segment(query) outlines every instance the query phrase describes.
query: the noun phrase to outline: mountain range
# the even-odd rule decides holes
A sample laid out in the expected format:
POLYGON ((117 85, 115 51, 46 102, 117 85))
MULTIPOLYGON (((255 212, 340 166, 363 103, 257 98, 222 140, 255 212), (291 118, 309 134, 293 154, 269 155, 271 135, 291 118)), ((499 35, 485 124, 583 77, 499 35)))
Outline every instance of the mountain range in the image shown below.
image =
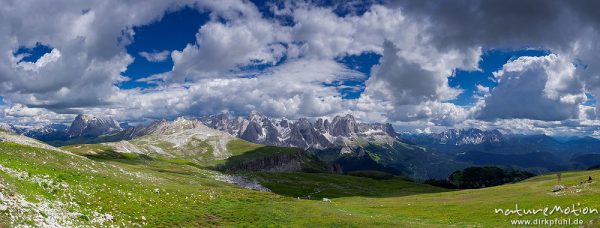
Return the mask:
POLYGON ((287 147, 297 147, 306 149, 324 161, 331 163, 337 172, 349 172, 361 170, 374 170, 409 176, 416 179, 443 178, 455 170, 466 166, 466 164, 453 162, 444 155, 429 151, 421 147, 407 144, 401 141, 391 124, 377 123, 359 123, 352 115, 336 116, 331 119, 317 119, 313 121, 303 118, 293 121, 286 119, 269 118, 257 112, 252 112, 246 117, 233 117, 227 114, 223 114, 198 118, 206 125, 215 129, 225 131, 244 140, 262 144, 287 147))
POLYGON ((305 118, 301 118, 296 121, 292 121, 285 119, 277 119, 269 118, 257 112, 251 112, 247 118, 239 117, 232 117, 228 114, 222 114, 199 118, 203 123, 208 126, 215 129, 225 131, 242 139, 252 142, 270 145, 279 146, 297 147, 307 149, 326 149, 334 147, 346 147, 357 143, 356 140, 362 138, 372 141, 384 143, 390 143, 397 137, 396 133, 390 124, 370 123, 358 123, 352 115, 340 116, 336 116, 330 121, 326 119, 317 119, 314 123, 305 118))
POLYGON ((506 138, 501 132, 497 130, 485 131, 477 129, 472 128, 470 129, 451 129, 444 131, 440 133, 436 133, 413 135, 405 134, 407 140, 419 144, 436 144, 456 146, 467 145, 477 145, 489 143, 499 143, 505 140, 506 138))
POLYGON ((405 134, 401 136, 402 140, 408 143, 425 147, 450 156, 452 160, 465 162, 475 165, 497 165, 514 167, 528 170, 537 173, 576 169, 586 169, 596 164, 600 164, 600 140, 591 137, 575 138, 564 141, 559 141, 552 137, 543 134, 531 135, 503 134, 496 130, 464 129, 452 129, 441 133, 423 134, 405 134))
POLYGON ((46 142, 55 146, 86 143, 102 143, 118 152, 131 152, 149 154, 166 154, 165 150, 178 156, 212 153, 211 157, 222 158, 232 155, 228 152, 227 143, 237 138, 253 143, 281 147, 294 147, 304 149, 322 161, 329 163, 335 172, 350 172, 360 170, 375 170, 409 176, 416 179, 443 179, 456 170, 470 166, 496 165, 526 170, 531 172, 540 173, 563 170, 584 169, 600 164, 600 140, 589 137, 559 141, 547 135, 524 135, 504 134, 497 130, 463 129, 450 129, 441 133, 419 134, 398 134, 390 124, 382 123, 359 123, 352 115, 338 116, 331 119, 317 119, 313 121, 306 118, 294 120, 271 118, 252 111, 248 116, 232 116, 228 114, 222 114, 196 118, 179 118, 173 121, 159 120, 146 125, 130 126, 118 122, 109 117, 99 117, 88 115, 78 115, 70 126, 54 124, 37 127, 18 127, 6 124, 0 126, 9 131, 46 142), (195 149, 189 155, 185 150, 195 149))

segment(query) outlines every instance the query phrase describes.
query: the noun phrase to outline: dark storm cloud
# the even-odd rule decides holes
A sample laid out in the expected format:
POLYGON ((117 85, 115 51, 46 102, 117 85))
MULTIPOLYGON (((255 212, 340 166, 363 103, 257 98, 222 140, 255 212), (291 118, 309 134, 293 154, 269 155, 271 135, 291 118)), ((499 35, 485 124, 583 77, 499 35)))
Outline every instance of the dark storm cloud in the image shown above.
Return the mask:
POLYGON ((600 9, 596 1, 555 1, 533 0, 529 1, 509 0, 495 0, 483 1, 472 0, 468 1, 400 1, 392 3, 392 5, 400 6, 407 15, 423 20, 427 20, 432 24, 429 29, 435 44, 442 48, 448 48, 459 46, 482 45, 487 47, 502 48, 500 47, 513 48, 534 47, 561 48, 570 45, 576 35, 580 34, 589 26, 597 27, 599 18, 593 9, 600 9))

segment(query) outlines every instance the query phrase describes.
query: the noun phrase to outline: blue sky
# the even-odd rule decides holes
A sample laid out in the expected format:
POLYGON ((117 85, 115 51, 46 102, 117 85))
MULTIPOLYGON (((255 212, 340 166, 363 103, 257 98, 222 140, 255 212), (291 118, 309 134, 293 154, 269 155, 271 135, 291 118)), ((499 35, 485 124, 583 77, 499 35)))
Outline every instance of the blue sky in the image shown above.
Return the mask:
POLYGON ((35 46, 31 47, 22 47, 18 49, 14 52, 14 55, 21 55, 25 56, 18 62, 34 62, 36 61, 45 54, 51 52, 52 49, 48 46, 41 43, 36 43, 35 46))
MULTIPOLYGON (((132 122, 160 118, 172 119, 182 115, 197 116, 226 112, 236 115, 245 115, 254 110, 270 116, 294 119, 302 117, 314 118, 350 114, 365 122, 390 122, 405 129, 482 127, 559 134, 600 134, 596 98, 600 93, 599 69, 596 56, 600 48, 595 42, 599 36, 600 22, 584 3, 562 2, 545 6, 551 10, 535 14, 507 11, 494 1, 483 1, 473 5, 466 2, 439 2, 432 4, 378 1, 193 1, 117 1, 109 3, 94 0, 76 3, 58 2, 51 5, 27 3, 6 12, 9 31, 0 35, 0 51, 13 54, 13 60, 0 63, 0 108, 5 121, 35 122, 40 121, 68 121, 77 113, 112 115, 115 119, 132 122), (58 16, 65 23, 53 24, 40 18, 50 18, 58 16), (24 12, 37 12, 39 18, 24 18, 24 12), (443 11, 451 6, 456 11, 443 11)), ((514 2, 514 7, 527 8, 530 4, 514 2)))

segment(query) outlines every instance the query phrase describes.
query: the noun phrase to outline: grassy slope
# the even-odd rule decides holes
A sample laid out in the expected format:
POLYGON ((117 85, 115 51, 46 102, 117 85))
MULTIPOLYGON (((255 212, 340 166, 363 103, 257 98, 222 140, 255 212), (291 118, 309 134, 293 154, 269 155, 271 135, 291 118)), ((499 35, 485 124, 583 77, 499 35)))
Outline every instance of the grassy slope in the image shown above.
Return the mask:
POLYGON ((302 149, 290 147, 281 147, 269 146, 258 144, 248 142, 243 140, 236 139, 229 142, 227 146, 228 150, 232 155, 227 162, 234 163, 238 163, 242 161, 250 160, 268 156, 275 154, 292 154, 297 153, 302 151, 302 149))
POLYGON ((311 199, 332 198, 355 196, 380 197, 402 196, 425 193, 440 192, 447 191, 446 189, 442 189, 428 185, 412 182, 402 178, 398 177, 385 180, 378 180, 367 178, 325 173, 253 173, 247 175, 257 179, 264 186, 270 189, 275 193, 286 196, 295 197, 306 199, 309 195, 311 199))
MULTIPOLYGON (((331 174, 274 174, 254 173, 249 175, 259 179, 277 194, 256 192, 213 180, 209 171, 189 165, 130 156, 115 158, 98 158, 91 160, 58 152, 32 148, 9 143, 0 143, 0 165, 7 168, 28 172, 30 176, 48 175, 47 179, 67 183, 69 188, 51 188, 9 175, 0 170, 0 182, 8 184, 8 189, 0 189, 5 194, 16 192, 35 202, 37 196, 52 200, 77 202, 80 207, 73 209, 85 214, 76 221, 84 225, 91 216, 90 211, 114 215, 114 224, 144 224, 150 226, 180 226, 233 225, 260 226, 269 225, 302 226, 312 225, 317 226, 400 226, 423 227, 455 225, 460 226, 508 226, 509 217, 493 214, 493 208, 513 208, 515 203, 519 203, 520 207, 535 208, 558 205, 569 206, 573 203, 579 203, 583 206, 600 208, 600 184, 594 183, 580 192, 557 196, 549 193, 556 180, 552 175, 536 177, 520 183, 484 189, 440 192, 444 190, 399 179, 382 180, 378 181, 366 178, 331 174), (319 190, 313 197, 333 198, 332 204, 313 200, 297 200, 295 196, 304 196, 319 190), (161 190, 159 194, 153 191, 157 188, 161 190)), ((575 185, 589 176, 600 178, 600 171, 563 173, 563 185, 575 185)), ((583 215, 579 217, 587 221, 600 215, 583 215)), ((0 221, 6 222, 7 212, 0 212, 0 221)), ((542 216, 525 216, 522 218, 542 218, 542 216)))
POLYGON ((84 144, 92 144, 106 142, 113 142, 120 141, 122 137, 119 133, 115 133, 117 134, 107 134, 92 138, 81 136, 74 138, 59 140, 47 141, 48 145, 49 144, 57 147, 69 145, 84 144))
MULTIPOLYGON (((514 209, 516 203, 521 208, 534 209, 557 206, 570 207, 574 204, 581 204, 577 208, 586 207, 600 209, 600 184, 594 182, 584 187, 580 187, 581 191, 577 192, 570 190, 557 194, 551 193, 552 186, 556 185, 556 177, 552 175, 538 176, 519 183, 482 189, 440 192, 439 189, 429 188, 413 183, 396 184, 388 187, 386 181, 364 180, 337 182, 335 175, 309 174, 255 174, 263 179, 262 184, 278 194, 292 196, 305 196, 311 193, 320 192, 313 197, 341 197, 334 200, 337 209, 357 217, 369 217, 374 219, 371 223, 380 225, 399 224, 414 226, 460 226, 509 227, 511 219, 527 219, 546 218, 542 215, 527 215, 520 217, 516 215, 506 216, 494 213, 494 209, 498 208, 507 209, 514 209)), ((561 185, 570 186, 576 186, 589 176, 600 178, 600 170, 563 173, 561 185)), ((555 213, 547 219, 561 218, 581 219, 588 224, 593 220, 593 226, 599 226, 598 222, 599 214, 591 214, 578 216, 555 213)))
POLYGON ((234 139, 227 144, 228 151, 233 155, 225 160, 219 160, 212 162, 215 164, 223 165, 223 167, 232 167, 240 163, 259 159, 276 155, 289 155, 298 156, 297 158, 302 160, 301 167, 303 171, 312 172, 320 172, 329 170, 328 164, 321 161, 315 156, 304 151, 303 149, 290 147, 280 147, 257 144, 238 139, 234 139))
MULTIPOLYGON (((216 224, 227 225, 263 225, 272 224, 305 226, 309 224, 322 225, 333 225, 370 224, 370 220, 363 218, 356 218, 334 208, 332 204, 315 201, 303 200, 244 189, 228 184, 213 180, 209 171, 190 166, 161 161, 140 159, 133 157, 112 158, 108 159, 98 158, 93 160, 52 151, 22 146, 10 143, 0 143, 0 165, 13 170, 24 171, 33 177, 37 176, 48 175, 45 179, 66 183, 70 187, 61 189, 48 189, 27 179, 22 179, 0 172, 1 181, 10 188, 1 190, 4 194, 15 193, 23 195, 32 202, 39 202, 38 196, 48 200, 68 202, 75 202, 80 206, 69 209, 82 213, 81 218, 77 218, 76 224, 88 224, 88 220, 93 217, 92 211, 111 214, 114 218, 114 224, 144 224, 151 226, 187 226, 216 224), (160 188, 159 195, 153 191, 160 188)), ((7 222, 8 212, 0 212, 1 221, 7 222)), ((362 178, 352 177, 340 177, 354 179, 359 182, 362 178)), ((109 222, 103 225, 113 224, 109 222)))
MULTIPOLYGON (((276 147, 253 143, 238 139, 233 139, 227 145, 227 151, 233 155, 228 160, 215 160, 212 155, 212 147, 202 141, 198 140, 200 143, 194 145, 188 144, 181 148, 173 149, 173 145, 171 145, 167 142, 162 142, 156 145, 154 145, 174 156, 165 156, 153 153, 149 155, 156 159, 166 161, 171 161, 177 163, 188 163, 193 162, 202 167, 207 167, 227 162, 234 163, 259 158, 276 154, 291 154, 300 152, 302 149, 287 147, 276 147), (195 153, 183 154, 179 151, 207 151, 204 153, 195 153)), ((140 154, 128 153, 123 153, 115 152, 112 147, 102 144, 81 144, 77 145, 72 145, 61 147, 64 149, 79 154, 94 157, 96 153, 100 157, 110 157, 115 158, 127 156, 132 157, 138 157, 140 154)), ((137 140, 131 140, 130 142, 141 147, 145 145, 143 141, 137 140)))
MULTIPOLYGON (((381 214, 382 219, 390 219, 405 218, 420 223, 428 223, 499 226, 508 226, 508 219, 519 219, 515 215, 507 217, 493 213, 494 208, 514 208, 517 202, 521 208, 535 208, 552 207, 556 205, 564 207, 579 203, 582 207, 586 206, 600 209, 600 199, 598 183, 594 183, 588 188, 579 193, 572 193, 558 196, 550 193, 551 187, 557 183, 554 175, 546 175, 533 178, 523 182, 490 188, 474 190, 466 190, 434 194, 423 194, 391 199, 385 198, 375 199, 361 203, 354 198, 341 199, 341 203, 362 213, 377 213, 385 208, 386 214, 381 214)), ((563 185, 575 185, 586 179, 588 175, 599 177, 600 172, 596 171, 588 172, 574 172, 563 174, 563 185)), ((585 221, 600 217, 599 214, 593 215, 583 215, 579 217, 585 221)), ((539 215, 529 215, 522 218, 544 218, 539 215)), ((552 218, 561 218, 556 213, 552 218)), ((562 216, 566 218, 575 218, 575 216, 562 216)))

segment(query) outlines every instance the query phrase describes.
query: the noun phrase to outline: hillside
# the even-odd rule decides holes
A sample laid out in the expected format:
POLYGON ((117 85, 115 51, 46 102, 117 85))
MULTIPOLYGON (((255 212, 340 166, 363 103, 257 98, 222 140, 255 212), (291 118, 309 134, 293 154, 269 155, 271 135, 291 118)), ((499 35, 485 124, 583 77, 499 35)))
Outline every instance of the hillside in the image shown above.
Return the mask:
POLYGON ((328 165, 320 161, 314 156, 299 148, 267 146, 253 143, 238 139, 225 132, 206 127, 199 121, 180 118, 172 122, 161 121, 144 128, 144 135, 131 140, 125 140, 95 144, 83 144, 66 146, 62 149, 92 158, 143 158, 147 160, 159 160, 189 164, 196 166, 227 171, 300 171, 308 169, 315 171, 329 171, 328 165))
MULTIPOLYGON (((259 184, 269 188, 271 192, 263 192, 241 188, 215 179, 223 180, 223 174, 178 161, 158 160, 132 154, 126 154, 120 157, 97 157, 90 159, 60 152, 5 142, 0 142, 1 211, 0 221, 7 225, 26 224, 76 226, 90 225, 199 226, 217 225, 256 226, 274 225, 293 226, 407 226, 415 227, 450 226, 481 226, 488 227, 509 226, 509 219, 518 219, 517 215, 505 216, 493 213, 495 208, 514 208, 517 202, 521 208, 538 208, 558 206, 566 207, 579 203, 579 207, 600 208, 600 186, 596 182, 557 193, 550 192, 556 183, 554 175, 538 176, 520 183, 475 190, 450 191, 397 178, 379 180, 345 175, 304 173, 269 173, 257 172, 244 174, 248 183, 259 184), (324 197, 332 199, 332 202, 321 202, 324 197), (309 194, 314 200, 305 200, 309 194)), ((578 185, 589 176, 600 177, 600 171, 564 172, 562 184, 566 186, 578 185)), ((600 217, 597 213, 576 217, 587 221, 600 217)), ((520 218, 542 218, 543 216, 526 215, 520 218)), ((554 219, 562 216, 556 214, 548 217, 554 219)), ((568 218, 575 218, 574 215, 561 215, 568 218)))
POLYGON ((2 129, 0 129, 0 142, 7 142, 19 144, 34 147, 64 152, 66 151, 64 151, 52 146, 34 139, 24 136, 15 134, 2 129))
MULTIPOLYGON (((2 186, 0 190, 2 199, 0 221, 8 225, 25 224, 75 226, 91 225, 104 226, 124 224, 128 226, 141 225, 158 226, 177 225, 181 226, 224 225, 255 225, 278 224, 298 225, 319 224, 351 224, 350 216, 331 208, 322 208, 326 204, 316 201, 300 200, 275 194, 245 189, 219 181, 230 176, 177 161, 155 160, 129 154, 119 157, 97 157, 90 159, 49 150, 8 143, 0 143, 0 175, 2 186), (335 215, 333 219, 319 219, 324 213, 335 215), (308 216, 319 220, 309 222, 304 219, 308 216)), ((339 182, 361 182, 366 178, 336 175, 339 182)), ((425 189, 442 190, 434 187, 417 184, 425 189)), ((388 191, 389 185, 376 190, 382 193, 388 191)), ((398 181, 397 186, 405 185, 407 181, 398 181)), ((355 188, 367 188, 366 184, 355 188)))

